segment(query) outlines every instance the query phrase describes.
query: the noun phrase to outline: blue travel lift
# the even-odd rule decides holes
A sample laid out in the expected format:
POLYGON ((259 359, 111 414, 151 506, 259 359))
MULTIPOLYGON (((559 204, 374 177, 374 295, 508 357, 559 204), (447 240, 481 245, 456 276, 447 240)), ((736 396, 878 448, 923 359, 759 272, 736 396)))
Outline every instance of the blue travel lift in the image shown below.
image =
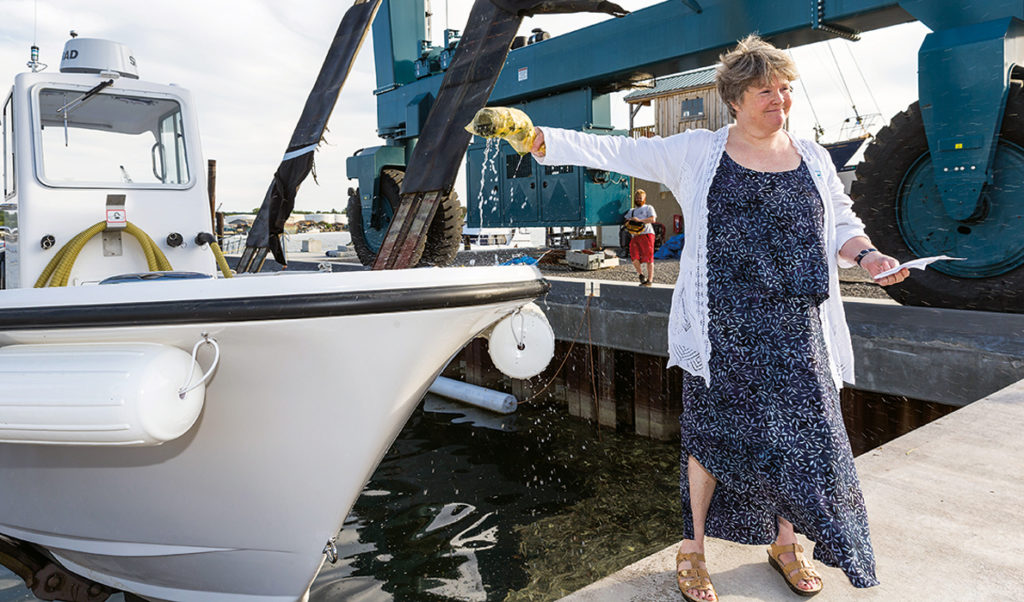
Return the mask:
MULTIPOLYGON (((350 227, 362 260, 378 268, 449 262, 459 243, 460 228, 452 228, 460 209, 449 180, 435 176, 460 160, 467 140, 458 133, 482 104, 516 106, 539 123, 617 136, 610 123, 610 93, 652 78, 713 64, 719 54, 753 31, 780 47, 796 46, 833 38, 858 39, 858 32, 918 20, 931 29, 919 52, 919 101, 895 117, 867 149, 852 190, 874 243, 902 260, 940 254, 968 258, 961 262, 939 262, 888 291, 899 301, 910 304, 1024 313, 1024 199, 1020 184, 1024 179, 1024 39, 1024 4, 1017 0, 778 0, 768 3, 751 0, 670 0, 560 36, 517 39, 508 30, 531 12, 581 10, 617 12, 606 3, 575 0, 477 0, 461 40, 457 31, 446 30, 443 48, 428 42, 426 0, 382 0, 372 26, 377 78, 378 132, 385 144, 362 150, 348 160, 348 176, 359 181, 349 200, 350 227), (433 185, 433 211, 421 211, 414 225, 405 214, 406 193, 425 191, 433 185), (395 252, 389 236, 414 247, 401 262, 384 265, 395 252), (511 52, 479 40, 497 37, 511 40, 511 52), (488 78, 494 85, 482 94, 479 80, 488 78), (395 222, 403 223, 403 234, 388 233, 395 222), (472 65, 469 75, 459 61, 472 65)), ((485 151, 482 139, 468 143, 469 226, 612 226, 629 206, 625 177, 573 167, 544 168, 502 143, 494 170, 480 177, 485 151)))

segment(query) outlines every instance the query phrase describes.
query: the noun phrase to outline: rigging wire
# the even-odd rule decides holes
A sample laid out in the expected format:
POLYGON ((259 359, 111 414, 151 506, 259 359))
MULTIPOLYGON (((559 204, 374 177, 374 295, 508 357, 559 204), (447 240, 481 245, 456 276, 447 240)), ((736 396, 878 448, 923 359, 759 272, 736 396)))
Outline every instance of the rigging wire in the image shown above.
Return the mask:
MULTIPOLYGON (((814 127, 812 128, 815 134, 815 142, 819 141, 824 134, 824 129, 821 124, 816 112, 811 101, 810 95, 805 84, 800 86, 803 91, 814 120, 814 127)), ((795 61, 791 50, 787 50, 791 60, 795 61)))
POLYGON ((831 40, 828 40, 827 46, 835 64, 839 77, 855 115, 857 122, 860 123, 862 119, 858 111, 851 93, 847 85, 846 81, 832 47, 831 40))
POLYGON ((837 79, 833 68, 828 65, 820 52, 816 52, 812 54, 818 62, 822 72, 826 75, 834 90, 837 94, 842 95, 842 88, 840 83, 837 79))
POLYGON ((877 113, 880 115, 882 114, 880 107, 874 95, 872 90, 865 77, 854 54, 850 45, 846 45, 848 52, 863 83, 875 107, 877 113))

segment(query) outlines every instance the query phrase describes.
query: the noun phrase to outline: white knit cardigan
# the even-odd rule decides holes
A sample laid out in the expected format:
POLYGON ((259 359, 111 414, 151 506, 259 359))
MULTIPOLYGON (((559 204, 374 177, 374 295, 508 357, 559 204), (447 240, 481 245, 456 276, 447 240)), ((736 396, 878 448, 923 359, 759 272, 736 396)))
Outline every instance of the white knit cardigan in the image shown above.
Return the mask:
MULTIPOLYGON (((542 127, 547 153, 539 162, 545 165, 576 165, 617 172, 666 185, 679 202, 683 213, 685 242, 680 260, 680 272, 673 294, 668 333, 669 366, 676 365, 710 383, 709 364, 711 346, 708 334, 707 259, 707 196, 725 147, 731 125, 717 131, 691 130, 666 138, 633 138, 622 136, 585 134, 577 131, 542 127)), ((863 224, 852 211, 852 202, 845 192, 827 151, 815 142, 790 135, 796 149, 808 167, 824 206, 824 229, 829 271, 829 296, 820 309, 831 374, 838 389, 845 382, 854 384, 854 364, 852 348, 839 288, 837 264, 848 268, 855 264, 839 257, 838 250, 851 238, 864 235, 863 224)))

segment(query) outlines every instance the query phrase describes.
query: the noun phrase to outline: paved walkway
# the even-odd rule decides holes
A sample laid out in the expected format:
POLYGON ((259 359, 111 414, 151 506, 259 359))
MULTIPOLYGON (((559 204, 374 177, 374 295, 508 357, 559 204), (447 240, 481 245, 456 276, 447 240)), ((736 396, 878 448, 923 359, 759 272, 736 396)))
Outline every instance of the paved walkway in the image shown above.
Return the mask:
MULTIPOLYGON (((849 601, 928 602, 935 600, 970 601, 1024 601, 1024 411, 1024 380, 861 456, 856 461, 863 485, 882 586, 861 590, 852 587, 840 571, 820 566, 826 586, 815 602, 849 601)), ((722 602, 765 600, 799 600, 767 564, 765 551, 759 546, 744 546, 719 540, 707 540, 706 549, 711 573, 722 602)), ((561 602, 678 602, 682 599, 673 581, 674 545, 565 598, 561 602)))

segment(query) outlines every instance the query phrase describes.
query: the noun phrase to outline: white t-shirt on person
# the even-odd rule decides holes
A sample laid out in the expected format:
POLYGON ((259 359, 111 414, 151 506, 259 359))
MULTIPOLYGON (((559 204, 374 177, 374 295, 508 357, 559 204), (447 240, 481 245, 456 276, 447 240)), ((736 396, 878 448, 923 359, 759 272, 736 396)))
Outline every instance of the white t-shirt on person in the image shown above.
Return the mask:
MULTIPOLYGON (((658 218, 652 205, 646 204, 639 207, 634 208, 627 212, 624 217, 628 220, 634 218, 640 220, 648 218, 658 218)), ((652 223, 645 223, 644 229, 640 234, 654 234, 654 229, 652 223)))

